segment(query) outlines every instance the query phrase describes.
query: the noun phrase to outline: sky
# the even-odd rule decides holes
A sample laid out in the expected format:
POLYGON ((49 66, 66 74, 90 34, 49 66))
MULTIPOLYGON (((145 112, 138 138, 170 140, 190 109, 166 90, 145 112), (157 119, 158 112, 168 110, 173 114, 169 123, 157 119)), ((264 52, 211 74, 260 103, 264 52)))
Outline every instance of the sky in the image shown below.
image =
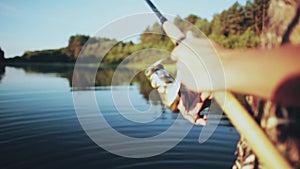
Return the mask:
MULTIPOLYGON (((78 34, 82 34, 92 36, 100 29, 112 22, 124 17, 136 14, 152 12, 144 0, 0 0, 0 47, 5 53, 6 58, 17 56, 21 56, 26 51, 50 49, 55 49, 67 46, 69 37, 78 34)), ((183 17, 193 14, 211 20, 214 14, 219 13, 230 6, 237 1, 244 6, 247 0, 213 0, 200 2, 199 0, 151 0, 159 8, 162 13, 183 17)), ((153 24, 149 20, 149 25, 153 24)))

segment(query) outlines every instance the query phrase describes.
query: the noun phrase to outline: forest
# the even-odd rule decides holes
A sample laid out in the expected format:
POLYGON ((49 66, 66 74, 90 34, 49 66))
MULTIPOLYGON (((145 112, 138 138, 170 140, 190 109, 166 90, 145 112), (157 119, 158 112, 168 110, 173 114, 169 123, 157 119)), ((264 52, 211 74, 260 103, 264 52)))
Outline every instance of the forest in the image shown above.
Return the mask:
MULTIPOLYGON (((37 62, 40 63, 69 63, 73 64, 78 60, 82 63, 100 63, 106 65, 113 65, 122 62, 128 62, 132 63, 132 61, 141 63, 145 62, 145 55, 150 56, 150 54, 153 61, 164 57, 168 54, 162 50, 171 51, 174 47, 171 41, 164 33, 159 23, 156 23, 145 29, 145 31, 140 35, 138 43, 128 42, 119 42, 114 39, 110 39, 103 37, 91 37, 84 35, 75 35, 70 37, 69 40, 68 46, 63 48, 37 51, 27 51, 21 56, 17 56, 13 58, 6 59, 5 62, 12 63, 18 62, 27 63, 37 62), (137 55, 144 56, 142 57, 134 57, 124 61, 124 58, 140 50, 137 55), (162 49, 161 50, 147 51, 142 49, 148 49, 150 48, 162 49), (78 58, 79 54, 82 57, 78 58)), ((241 5, 237 2, 230 7, 219 14, 215 14, 211 21, 192 14, 184 18, 177 16, 173 22, 177 26, 184 32, 191 30, 199 37, 207 37, 219 44, 227 48, 238 49, 258 47, 260 44, 260 35, 264 28, 264 24, 266 21, 266 16, 269 1, 261 0, 248 0, 245 5, 241 5)))

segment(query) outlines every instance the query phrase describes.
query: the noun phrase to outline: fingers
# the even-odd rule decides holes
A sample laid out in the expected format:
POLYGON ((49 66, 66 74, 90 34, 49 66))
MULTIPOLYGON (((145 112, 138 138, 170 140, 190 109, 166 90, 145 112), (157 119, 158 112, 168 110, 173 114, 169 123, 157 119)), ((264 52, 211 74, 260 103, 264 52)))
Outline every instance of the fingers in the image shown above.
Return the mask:
POLYGON ((182 41, 183 42, 174 49, 171 56, 175 62, 176 60, 177 72, 182 74, 181 78, 181 82, 185 85, 191 90, 200 92, 207 91, 212 91, 216 90, 225 89, 226 85, 225 84, 225 75, 223 67, 222 59, 218 57, 218 56, 212 45, 210 44, 209 40, 196 38, 191 35, 191 33, 187 33, 188 38, 182 41))
POLYGON ((203 101, 204 101, 208 99, 212 99, 212 93, 210 92, 204 92, 206 91, 202 92, 200 96, 202 102, 203 101))
POLYGON ((206 115, 203 116, 205 117, 197 119, 195 123, 197 125, 206 126, 207 124, 206 118, 207 119, 206 115))
POLYGON ((175 47, 171 54, 171 59, 175 61, 178 61, 179 57, 180 56, 185 53, 182 52, 183 48, 182 50, 183 47, 182 44, 180 44, 176 47, 175 47))
POLYGON ((198 103, 192 110, 188 111, 186 109, 183 103, 183 102, 182 98, 181 98, 178 105, 178 108, 181 113, 183 117, 191 123, 197 125, 201 125, 205 126, 207 124, 206 119, 207 121, 207 117, 206 115, 200 116, 199 117, 198 113, 200 109, 203 104, 204 103, 198 103))
POLYGON ((186 34, 185 39, 182 41, 181 42, 173 51, 171 57, 172 60, 176 61, 178 60, 178 56, 183 56, 181 55, 185 53, 182 53, 183 48, 186 48, 186 45, 181 44, 184 43, 188 38, 188 40, 191 39, 195 39, 195 37, 194 37, 192 32, 190 31, 189 30, 186 34))
POLYGON ((195 38, 192 32, 193 31, 188 31, 186 34, 186 39, 190 39, 195 38))

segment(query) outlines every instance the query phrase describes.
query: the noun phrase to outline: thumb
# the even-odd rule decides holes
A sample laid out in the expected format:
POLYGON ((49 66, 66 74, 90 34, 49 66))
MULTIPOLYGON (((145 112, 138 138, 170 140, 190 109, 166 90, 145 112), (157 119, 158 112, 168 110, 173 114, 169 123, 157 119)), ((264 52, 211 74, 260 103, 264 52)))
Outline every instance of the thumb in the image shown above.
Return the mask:
POLYGON ((191 39, 195 38, 192 31, 188 30, 190 31, 187 31, 186 36, 187 39, 191 39))
MULTIPOLYGON (((185 49, 185 45, 180 44, 176 47, 175 47, 171 55, 171 59, 174 61, 178 61, 179 57, 180 56, 186 54, 184 53, 183 52, 184 47, 185 49)), ((193 32, 189 30, 189 31, 186 32, 186 34, 185 39, 196 39, 196 38, 193 34, 193 32)))

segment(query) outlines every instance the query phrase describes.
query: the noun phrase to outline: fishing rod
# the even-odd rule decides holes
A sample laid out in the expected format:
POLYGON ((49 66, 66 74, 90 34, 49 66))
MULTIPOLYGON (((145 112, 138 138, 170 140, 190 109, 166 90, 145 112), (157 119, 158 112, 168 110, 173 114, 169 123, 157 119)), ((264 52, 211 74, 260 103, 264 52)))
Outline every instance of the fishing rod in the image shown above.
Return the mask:
MULTIPOLYGON (((227 91, 219 91, 213 93, 214 98, 219 105, 236 128, 247 141, 249 145, 253 150, 254 152, 267 168, 292 168, 285 158, 282 156, 257 123, 244 107, 240 103, 233 94, 227 91)), ((149 0, 145 0, 152 10, 158 17, 162 25, 163 29, 166 33, 171 39, 174 44, 178 45, 185 39, 185 35, 181 32, 179 28, 172 23, 165 17, 162 14, 154 4, 149 0)))
POLYGON ((165 17, 162 14, 158 9, 151 1, 152 0, 145 0, 150 7, 157 16, 159 19, 162 25, 163 29, 166 33, 168 37, 170 37, 172 42, 177 45, 181 43, 181 41, 185 39, 185 35, 181 32, 179 28, 172 23, 165 17))

